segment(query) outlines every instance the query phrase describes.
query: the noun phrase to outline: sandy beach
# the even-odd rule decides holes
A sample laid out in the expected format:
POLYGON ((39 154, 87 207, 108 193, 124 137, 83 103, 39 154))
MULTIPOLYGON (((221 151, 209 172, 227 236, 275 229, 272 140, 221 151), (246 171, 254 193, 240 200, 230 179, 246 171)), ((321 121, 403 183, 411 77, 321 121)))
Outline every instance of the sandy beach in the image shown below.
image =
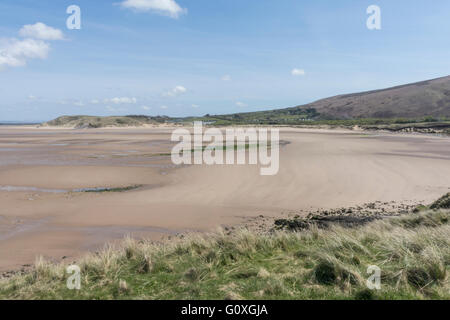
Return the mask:
POLYGON ((180 233, 192 231, 209 231, 221 226, 240 226, 257 216, 280 217, 295 213, 304 214, 317 209, 354 206, 376 201, 403 203, 426 203, 434 200, 450 190, 450 139, 437 136, 284 128, 280 132, 280 139, 290 142, 280 148, 280 170, 276 176, 261 176, 257 165, 190 166, 176 167, 167 155, 174 144, 170 140, 171 128, 92 129, 84 130, 0 126, 0 271, 16 270, 33 263, 36 257, 41 255, 51 260, 75 259, 81 254, 99 249, 106 243, 129 235, 157 240, 180 233), (84 188, 118 188, 136 185, 140 188, 123 192, 88 193, 75 191, 84 188))

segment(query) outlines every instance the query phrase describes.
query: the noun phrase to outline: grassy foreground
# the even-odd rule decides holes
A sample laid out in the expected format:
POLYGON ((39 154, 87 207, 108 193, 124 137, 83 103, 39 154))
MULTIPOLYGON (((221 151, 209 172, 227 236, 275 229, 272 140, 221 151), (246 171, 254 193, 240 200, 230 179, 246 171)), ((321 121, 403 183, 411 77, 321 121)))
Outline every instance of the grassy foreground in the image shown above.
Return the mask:
POLYGON ((193 235, 161 244, 154 244, 126 239, 120 248, 109 247, 100 253, 89 255, 77 263, 81 269, 81 290, 67 290, 65 264, 55 265, 41 260, 37 262, 34 270, 29 273, 0 281, 0 299, 450 299, 449 273, 450 269, 450 210, 444 209, 423 211, 399 217, 376 221, 357 228, 345 228, 336 226, 326 229, 311 228, 300 233, 281 231, 262 235, 243 230, 228 235, 222 232, 205 236, 193 235), (369 290, 366 286, 368 265, 377 265, 381 270, 381 290, 369 290))

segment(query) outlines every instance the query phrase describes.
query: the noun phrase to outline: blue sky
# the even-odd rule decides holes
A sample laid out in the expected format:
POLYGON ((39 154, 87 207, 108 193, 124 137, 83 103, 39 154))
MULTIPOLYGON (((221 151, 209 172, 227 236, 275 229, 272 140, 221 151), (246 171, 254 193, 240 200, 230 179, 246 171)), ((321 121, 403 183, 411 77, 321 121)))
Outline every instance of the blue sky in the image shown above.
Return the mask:
POLYGON ((450 75, 450 2, 446 0, 385 1, 323 0, 310 1, 290 0, 73 0, 1 0, 0 8, 0 120, 41 121, 68 114, 106 115, 139 114, 180 116, 243 112, 294 106, 338 94, 368 90, 450 75), (368 30, 366 8, 373 3, 381 8, 381 30, 368 30), (81 30, 69 30, 66 26, 68 5, 78 5, 81 9, 81 30), (57 32, 53 38, 24 32, 24 26, 36 27, 36 23, 44 24, 45 31, 57 32))

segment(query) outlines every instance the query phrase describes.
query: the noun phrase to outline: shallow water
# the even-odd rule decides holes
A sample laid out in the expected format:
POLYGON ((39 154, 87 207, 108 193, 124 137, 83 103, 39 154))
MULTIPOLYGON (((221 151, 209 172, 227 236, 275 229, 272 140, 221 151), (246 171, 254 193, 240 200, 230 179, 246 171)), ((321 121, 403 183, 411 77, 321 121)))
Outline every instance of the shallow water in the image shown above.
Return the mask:
MULTIPOLYGON (((35 192, 40 193, 38 192, 45 193, 67 193, 72 192, 76 193, 89 192, 106 192, 111 191, 115 189, 123 189, 123 187, 97 187, 87 188, 65 189, 51 189, 35 187, 23 186, 0 186, 0 191, 9 192, 35 192)), ((128 190, 118 191, 116 192, 121 192, 135 190, 142 186, 131 186, 132 188, 128 190)))
POLYGON ((59 189, 50 189, 34 187, 16 186, 0 186, 0 191, 11 192, 27 192, 29 191, 34 192, 53 193, 64 193, 69 192, 69 190, 59 189))
MULTIPOLYGON (((31 231, 42 226, 46 224, 49 220, 48 218, 44 218, 44 219, 33 220, 21 221, 11 226, 6 225, 6 230, 2 230, 0 234, 0 240, 5 240, 13 237, 17 235, 22 233, 31 231)), ((5 227, 5 225, 0 225, 0 227, 5 227)))

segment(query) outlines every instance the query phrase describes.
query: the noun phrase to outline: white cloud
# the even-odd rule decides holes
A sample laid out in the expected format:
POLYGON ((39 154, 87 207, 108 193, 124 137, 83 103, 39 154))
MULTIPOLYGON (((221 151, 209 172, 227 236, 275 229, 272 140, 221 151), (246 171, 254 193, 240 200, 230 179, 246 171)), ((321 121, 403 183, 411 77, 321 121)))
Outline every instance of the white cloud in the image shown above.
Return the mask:
POLYGON ((159 108, 163 109, 168 109, 168 107, 164 105, 159 108))
POLYGON ((133 97, 115 97, 111 99, 106 99, 105 98, 104 103, 123 104, 135 104, 137 103, 137 99, 133 97))
POLYGON ((92 104, 98 104, 101 102, 97 99, 94 99, 89 102, 92 104))
POLYGON ((142 109, 147 111, 151 109, 150 107, 146 106, 141 106, 141 110, 142 109))
POLYGON ((13 67, 25 66, 28 60, 33 59, 47 59, 50 49, 49 44, 45 42, 40 40, 28 39, 21 40, 13 39, 8 39, 1 44, 0 45, 0 68, 8 66, 13 67))
POLYGON ((126 0, 121 2, 121 6, 125 8, 132 9, 137 11, 146 12, 153 12, 171 17, 176 19, 181 15, 187 13, 187 9, 180 7, 175 0, 126 0))
POLYGON ((19 32, 19 35, 26 38, 31 38, 43 40, 63 40, 64 36, 61 30, 45 25, 44 23, 39 22, 33 25, 26 25, 21 28, 19 32))
POLYGON ((117 108, 109 106, 106 106, 106 109, 110 112, 123 112, 127 111, 127 108, 122 108, 124 107, 117 108))
POLYGON ((223 81, 231 81, 232 79, 230 75, 225 75, 221 78, 222 80, 223 81))
POLYGON ((236 102, 236 105, 239 107, 245 107, 248 105, 242 102, 236 102))
MULTIPOLYGON (((81 107, 87 105, 82 100, 74 99, 61 99, 53 102, 60 105, 71 105, 81 107)), ((45 101, 40 98, 36 98, 39 99, 41 101, 45 101)))
POLYGON ((47 59, 50 49, 50 44, 44 40, 61 40, 64 38, 62 33, 60 30, 47 26, 42 23, 37 23, 33 25, 26 25, 21 28, 19 32, 20 35, 26 38, 21 40, 13 38, 0 40, 0 69, 7 67, 14 67, 25 66, 28 60, 35 59, 47 59))
POLYGON ((195 108, 199 108, 199 105, 193 104, 192 103, 192 107, 195 108))
POLYGON ((302 69, 300 69, 294 68, 291 72, 292 75, 295 76, 304 76, 306 74, 304 70, 302 69))
POLYGON ((176 87, 164 93, 163 95, 169 97, 174 97, 183 94, 187 92, 187 89, 185 87, 181 86, 176 86, 176 87))

